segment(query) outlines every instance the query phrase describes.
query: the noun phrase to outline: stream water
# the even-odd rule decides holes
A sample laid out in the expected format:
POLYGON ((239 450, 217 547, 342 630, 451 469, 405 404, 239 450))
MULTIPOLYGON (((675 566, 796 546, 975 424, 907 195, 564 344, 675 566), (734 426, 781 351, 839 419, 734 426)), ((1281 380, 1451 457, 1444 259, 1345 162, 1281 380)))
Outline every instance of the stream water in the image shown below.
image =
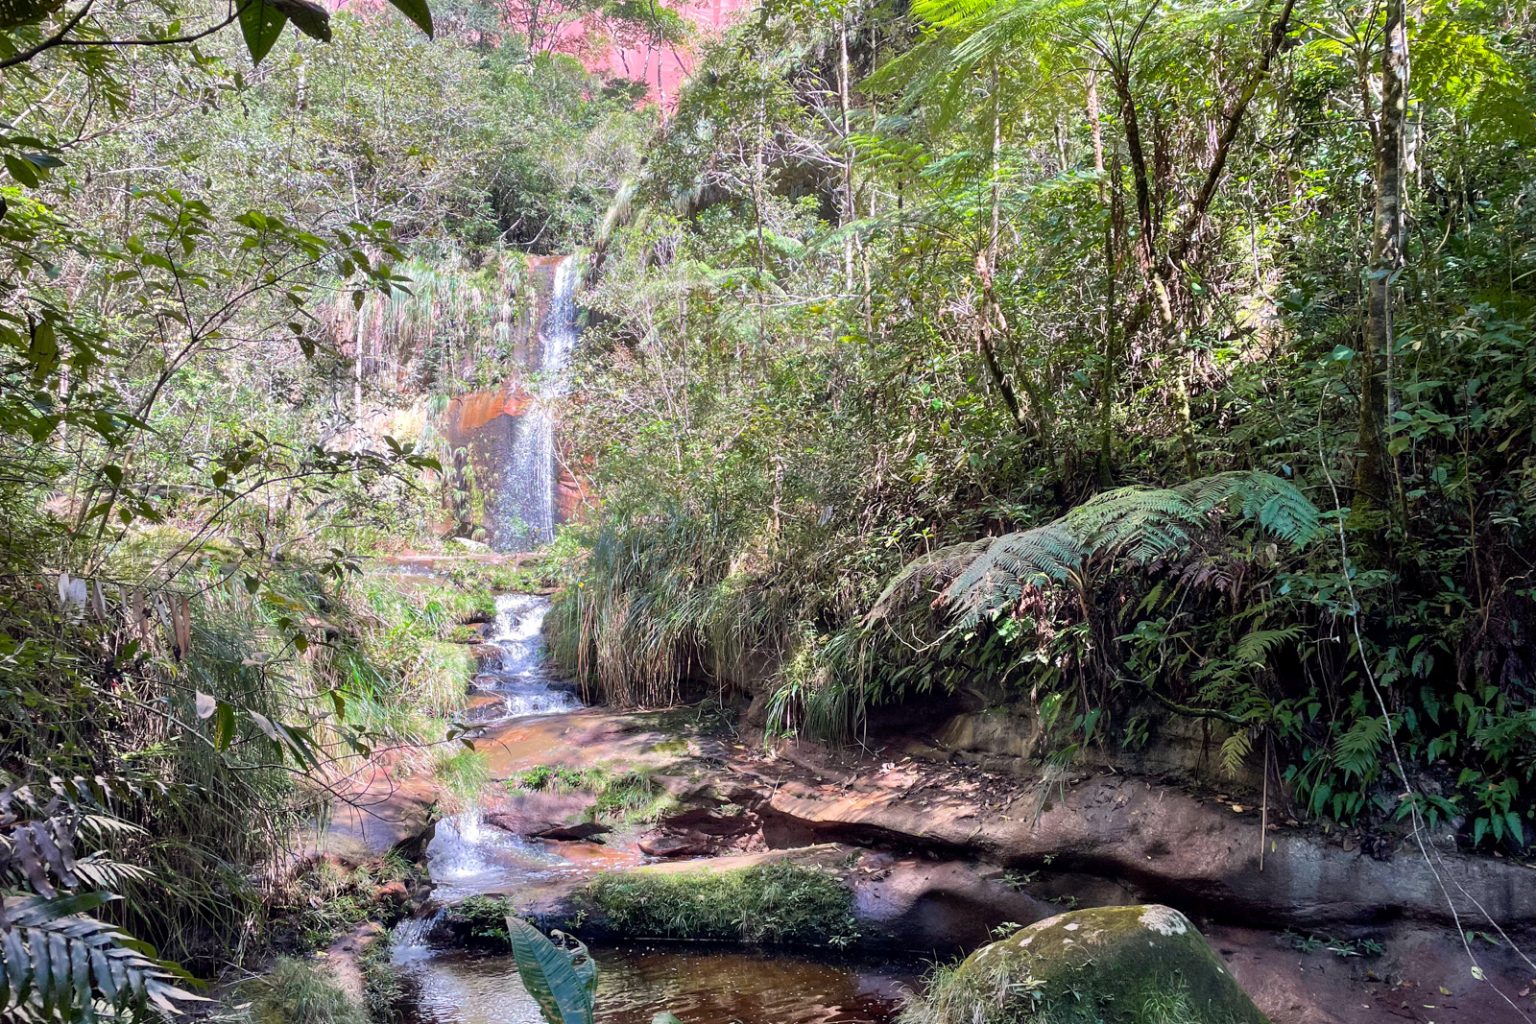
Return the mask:
MULTIPOLYGON (((598 1020, 604 1024, 648 1024, 656 1013, 669 1010, 688 1024, 887 1024, 894 1019, 904 976, 892 969, 819 955, 807 956, 682 945, 638 945, 593 950, 599 966, 598 1020)), ((552 540, 556 515, 553 425, 546 403, 565 389, 564 372, 578 336, 573 294, 580 268, 568 257, 556 267, 546 318, 541 325, 536 399, 515 424, 503 460, 490 534, 500 550, 527 550, 552 540)), ((426 853, 436 901, 445 905, 476 894, 528 892, 595 871, 611 851, 602 845, 549 843, 521 838, 488 822, 480 808, 473 806, 438 822, 426 853)), ((406 1018, 418 1024, 542 1024, 536 1004, 521 985, 512 956, 434 949, 430 940, 437 918, 402 921, 392 936, 392 958, 409 994, 406 1018)), ((549 602, 532 594, 501 595, 472 690, 471 725, 490 727, 516 718, 569 713, 581 706, 569 685, 552 670, 541 634, 549 602)))
MULTIPOLYGON (((687 1024, 886 1024, 894 1018, 905 979, 882 966, 826 963, 819 959, 778 954, 679 947, 632 947, 594 950, 600 968, 596 1018, 600 1024, 648 1024, 656 1013, 669 1010, 687 1024)), ((536 1005, 521 985, 511 957, 452 953, 403 964, 409 986, 415 989, 413 1024, 543 1024, 536 1005)))
MULTIPOLYGON (((818 956, 704 948, 693 945, 645 945, 594 950, 600 969, 598 1020, 604 1024, 647 1024, 658 1011, 674 1012, 687 1024, 886 1024, 894 1018, 904 975, 888 967, 818 956)), ((407 1016, 417 1024, 542 1024, 536 1005, 524 990, 510 955, 477 955, 433 948, 430 941, 434 918, 403 921, 392 936, 392 957, 408 992, 407 1016)), ((580 844, 554 844, 520 838, 487 822, 477 806, 439 821, 426 853, 435 898, 443 904, 481 893, 526 891, 594 869, 592 863, 571 855, 580 844)), ((497 598, 497 615, 487 640, 490 648, 473 688, 483 701, 476 721, 488 725, 520 717, 568 713, 581 705, 549 664, 541 634, 548 603, 541 597, 518 594, 497 598)))

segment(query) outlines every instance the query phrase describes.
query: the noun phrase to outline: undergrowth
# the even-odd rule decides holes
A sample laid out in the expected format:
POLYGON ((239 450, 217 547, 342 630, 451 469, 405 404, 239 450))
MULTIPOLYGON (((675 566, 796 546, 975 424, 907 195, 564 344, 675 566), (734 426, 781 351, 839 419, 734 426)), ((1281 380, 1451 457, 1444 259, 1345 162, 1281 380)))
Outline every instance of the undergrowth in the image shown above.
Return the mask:
POLYGON ((278 959, 267 974, 248 983, 245 987, 252 1000, 251 1024, 370 1024, 366 1010, 351 999, 327 974, 321 967, 311 962, 289 957, 278 959))
POLYGON ((677 808, 676 798, 657 782, 652 772, 643 768, 616 771, 605 766, 578 769, 559 766, 534 766, 507 780, 506 785, 514 791, 541 792, 585 792, 593 795, 594 803, 587 813, 591 820, 609 823, 635 824, 654 822, 677 808))

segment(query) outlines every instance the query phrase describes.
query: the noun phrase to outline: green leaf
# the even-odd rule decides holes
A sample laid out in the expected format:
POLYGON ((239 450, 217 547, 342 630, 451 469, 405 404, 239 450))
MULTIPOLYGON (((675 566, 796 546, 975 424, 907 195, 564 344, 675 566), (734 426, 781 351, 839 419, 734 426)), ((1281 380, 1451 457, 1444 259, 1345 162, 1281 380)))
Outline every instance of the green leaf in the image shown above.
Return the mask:
POLYGON ((519 917, 508 915, 507 926, 519 975, 525 987, 537 1002, 547 1024, 592 1024, 597 973, 595 964, 579 942, 572 951, 559 948, 538 930, 519 917))
POLYGON ((233 707, 220 701, 216 713, 214 746, 220 751, 227 750, 235 735, 236 722, 233 707))
POLYGON ((333 37, 329 19, 329 12, 319 4, 308 0, 268 0, 294 24, 297 29, 311 38, 329 43, 333 37))
POLYGON ((35 167, 27 161, 17 156, 7 153, 4 157, 4 163, 7 170, 14 179, 23 186, 34 188, 39 184, 39 176, 35 167))
POLYGON ((268 54, 279 37, 288 17, 269 0, 251 0, 240 12, 240 22, 242 34, 254 63, 258 63, 268 54))
POLYGON ((431 12, 425 0, 388 0, 391 4, 413 21, 428 37, 432 37, 434 33, 431 12))

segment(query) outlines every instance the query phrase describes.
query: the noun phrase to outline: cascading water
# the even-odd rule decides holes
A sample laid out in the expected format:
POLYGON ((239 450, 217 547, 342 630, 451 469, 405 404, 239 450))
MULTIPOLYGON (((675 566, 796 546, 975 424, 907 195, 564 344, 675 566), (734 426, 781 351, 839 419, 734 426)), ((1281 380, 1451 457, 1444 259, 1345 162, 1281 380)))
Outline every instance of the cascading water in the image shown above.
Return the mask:
POLYGON ((556 266, 547 312, 539 330, 540 352, 536 393, 526 413, 515 424, 502 482, 503 507, 496 511, 504 521, 495 525, 502 550, 532 550, 553 539, 556 516, 555 492, 557 481, 554 444, 554 424, 549 404, 566 392, 566 371, 579 334, 576 318, 575 290, 581 276, 578 262, 567 256, 556 266))
MULTIPOLYGON (((541 629, 550 604, 546 598, 528 594, 507 594, 496 597, 496 612, 482 671, 474 680, 474 692, 501 698, 480 721, 487 725, 515 718, 572 711, 582 705, 549 668, 541 629)), ((429 872, 440 898, 450 898, 500 889, 519 881, 542 876, 561 866, 558 859, 536 844, 521 839, 486 823, 480 807, 471 807, 438 823, 427 850, 429 872)))
POLYGON ((504 708, 499 718, 574 711, 580 704, 566 686, 551 673, 542 636, 542 627, 549 608, 548 599, 528 594, 511 594, 497 597, 494 631, 486 643, 491 652, 483 672, 475 679, 477 689, 496 693, 504 697, 504 708))

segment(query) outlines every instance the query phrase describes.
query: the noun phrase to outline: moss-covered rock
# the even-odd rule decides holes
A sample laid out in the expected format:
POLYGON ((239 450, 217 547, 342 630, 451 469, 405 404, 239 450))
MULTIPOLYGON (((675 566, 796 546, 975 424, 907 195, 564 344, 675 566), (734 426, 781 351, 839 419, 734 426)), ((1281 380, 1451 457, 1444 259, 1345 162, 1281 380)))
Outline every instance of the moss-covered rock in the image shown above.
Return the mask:
POLYGON ((983 947, 955 967, 937 971, 925 996, 914 1000, 904 1016, 904 1024, 1266 1024, 1264 1017, 1246 996, 1191 922, 1178 911, 1157 905, 1081 909, 1040 921, 1001 941, 983 947))
POLYGON ((575 895, 586 933, 616 938, 659 938, 759 944, 844 947, 856 941, 859 929, 853 914, 853 893, 843 879, 829 871, 780 861, 736 870, 695 869, 683 872, 632 871, 598 876, 575 895))

